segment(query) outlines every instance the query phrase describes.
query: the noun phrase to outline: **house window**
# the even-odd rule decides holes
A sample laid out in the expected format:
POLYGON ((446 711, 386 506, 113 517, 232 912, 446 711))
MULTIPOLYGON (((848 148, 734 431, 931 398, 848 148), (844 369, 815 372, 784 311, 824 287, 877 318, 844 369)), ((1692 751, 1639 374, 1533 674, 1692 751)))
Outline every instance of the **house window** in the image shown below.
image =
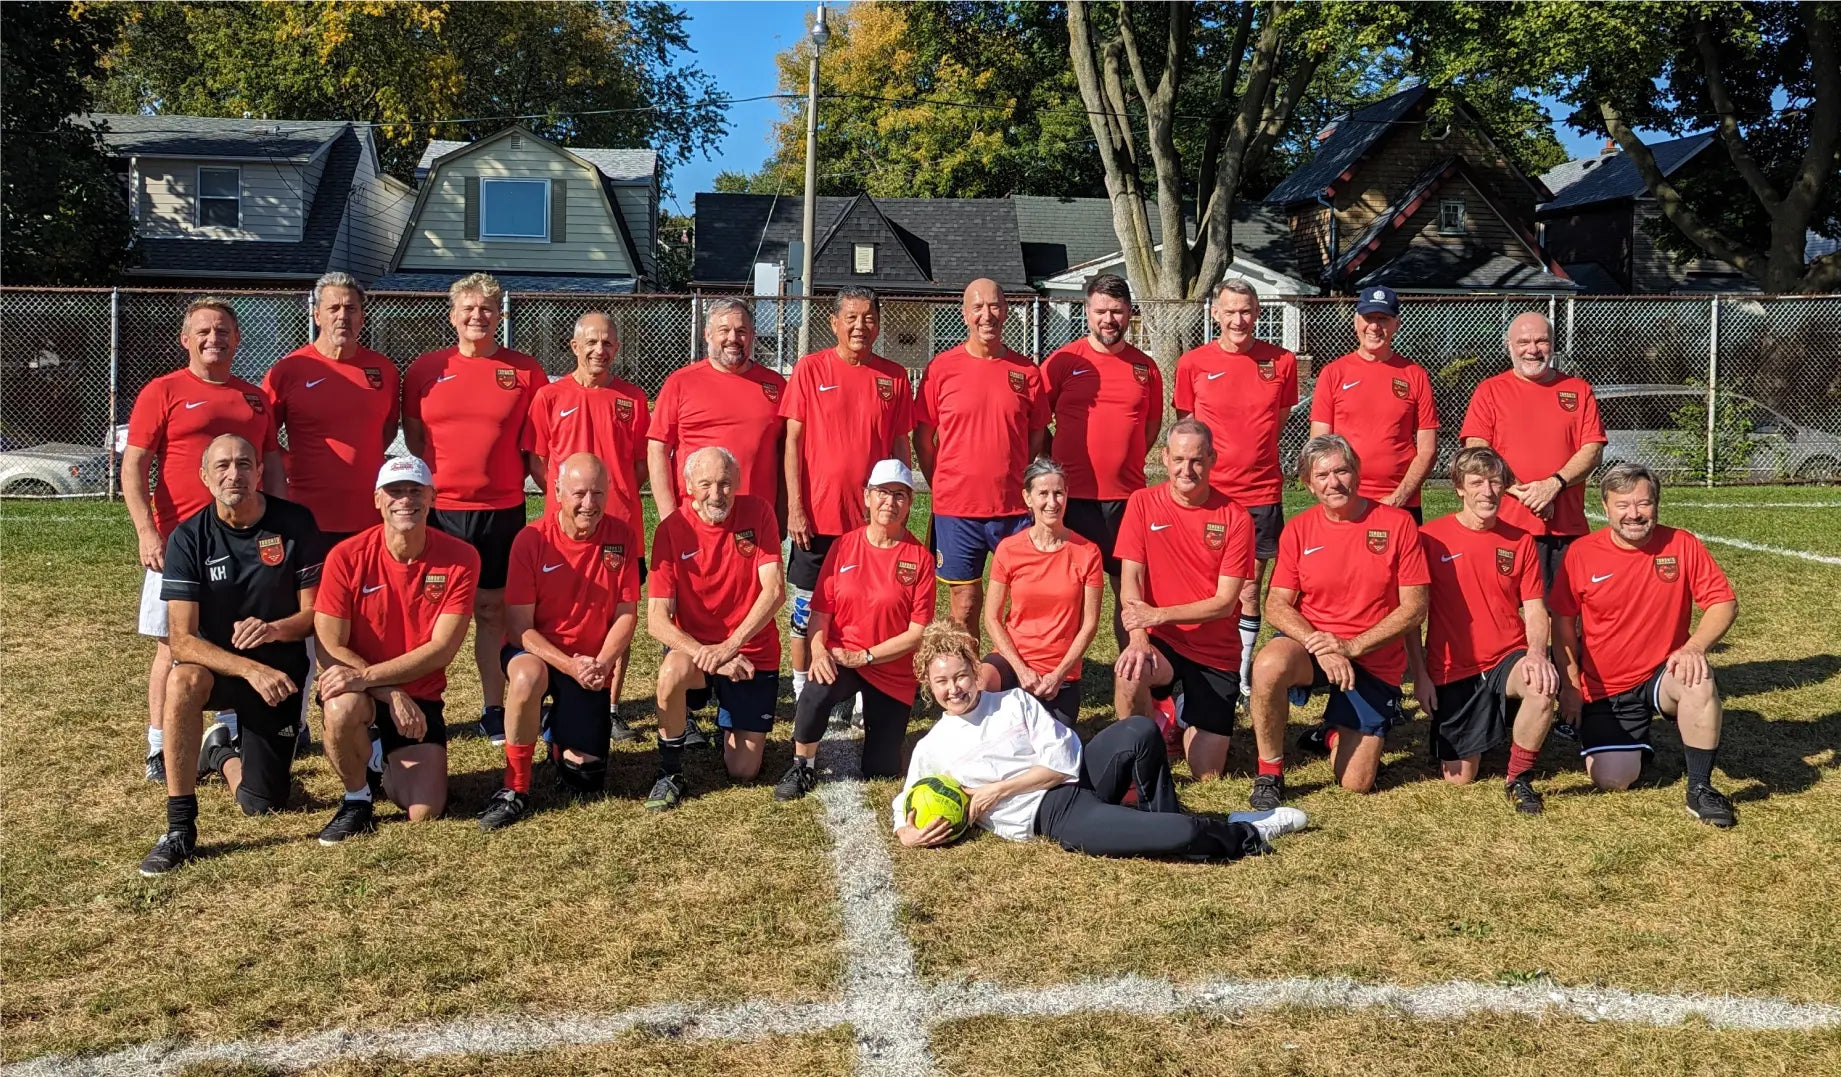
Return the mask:
POLYGON ((480 183, 481 196, 480 235, 486 238, 501 238, 547 240, 549 235, 549 181, 544 179, 482 179, 480 183))
POLYGON ((201 227, 210 227, 235 229, 240 227, 240 169, 235 167, 223 168, 200 167, 197 172, 196 224, 201 227))
POLYGON ((1460 200, 1448 200, 1440 202, 1439 213, 1439 233, 1444 234, 1461 234, 1465 231, 1466 215, 1466 204, 1460 200))
POLYGON ((875 273, 875 257, 876 249, 873 244, 854 244, 853 249, 853 273, 861 275, 866 275, 875 273))

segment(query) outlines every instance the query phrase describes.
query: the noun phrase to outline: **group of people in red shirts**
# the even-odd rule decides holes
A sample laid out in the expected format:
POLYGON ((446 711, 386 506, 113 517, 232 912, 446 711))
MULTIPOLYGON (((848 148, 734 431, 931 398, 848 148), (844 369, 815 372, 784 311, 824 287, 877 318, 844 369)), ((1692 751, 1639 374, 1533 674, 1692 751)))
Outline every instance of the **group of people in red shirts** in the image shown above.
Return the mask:
MULTIPOLYGON (((1218 335, 1177 362, 1166 432, 1164 372, 1126 339, 1133 308, 1125 280, 1102 275, 1086 288, 1087 335, 1037 365, 1003 343, 1008 303, 992 280, 964 291, 965 343, 932 359, 915 389, 905 368, 876 354, 880 301, 869 289, 845 288, 832 299, 835 346, 802 358, 788 379, 756 362, 749 306, 726 298, 705 304, 706 358, 668 376, 655 400, 616 374, 617 328, 606 314, 584 315, 569 340, 577 369, 552 382, 535 359, 499 344, 500 285, 477 273, 450 288, 453 346, 417 357, 405 371, 361 344, 365 293, 349 276, 328 274, 311 297, 316 336, 251 385, 230 373, 239 330, 229 302, 201 298, 184 315, 187 366, 150 382, 134 405, 123 463, 125 495, 145 568, 140 631, 160 640, 149 678, 148 777, 168 786, 168 830, 141 869, 157 875, 194 855, 197 779, 219 772, 248 811, 275 809, 314 694, 321 700, 327 753, 347 792, 320 840, 331 845, 374 827, 374 801, 387 795, 416 820, 446 809, 445 672, 471 625, 484 702, 479 727, 506 751, 505 781, 479 818, 491 830, 528 814, 536 742, 544 739, 560 786, 582 796, 604 790, 611 741, 634 736, 616 712, 645 589, 645 631, 665 649, 656 680, 659 772, 645 803, 663 811, 688 795, 681 755, 707 739, 690 714, 714 701, 725 769, 741 782, 758 776, 780 693, 780 612, 788 597, 795 756, 773 793, 794 800, 817 785, 816 747, 835 711, 861 712, 864 774, 897 776, 924 655, 960 655, 983 627, 992 645, 974 670, 942 672, 936 703, 969 714, 962 681, 1074 726, 1107 585, 1115 594, 1113 700, 1117 716, 1151 716, 1197 779, 1223 774, 1237 706, 1247 706, 1258 751, 1250 807, 1269 814, 1282 805, 1288 710, 1314 691, 1329 695, 1324 722, 1299 738, 1302 750, 1328 752, 1344 787, 1371 790, 1409 672, 1446 778, 1474 781, 1482 754, 1509 741, 1507 798, 1521 812, 1542 810, 1528 775, 1556 715, 1579 740, 1594 783, 1620 789, 1637 779, 1655 713, 1676 718, 1687 755, 1689 812, 1719 826, 1737 818, 1710 780, 1721 710, 1704 654, 1734 620, 1732 589, 1694 536, 1657 524, 1660 482, 1643 468, 1617 465, 1599 479, 1608 526, 1588 537, 1582 492, 1606 441, 1589 384, 1553 369, 1546 319, 1523 314, 1507 332, 1511 368, 1477 387, 1450 472, 1461 510, 1423 525, 1419 489, 1434 467, 1439 421, 1426 371, 1391 349, 1401 311, 1390 288, 1357 296, 1354 351, 1318 371, 1297 475, 1318 503, 1286 521, 1278 435, 1300 400, 1296 356, 1255 336, 1260 299, 1243 281, 1223 281, 1211 300, 1218 335), (910 530, 914 464, 933 495, 926 545, 910 530), (957 638, 927 646, 940 582, 957 638), (661 522, 647 541, 640 486, 651 488, 661 522), (526 477, 544 492, 542 516, 525 521, 526 477), (1145 459, 1158 449, 1168 481, 1149 487, 1145 459), (385 459, 399 425, 410 456, 385 459), (1263 620, 1278 633, 1254 653, 1263 620)), ((1005 817, 988 789, 973 814, 1005 817)))

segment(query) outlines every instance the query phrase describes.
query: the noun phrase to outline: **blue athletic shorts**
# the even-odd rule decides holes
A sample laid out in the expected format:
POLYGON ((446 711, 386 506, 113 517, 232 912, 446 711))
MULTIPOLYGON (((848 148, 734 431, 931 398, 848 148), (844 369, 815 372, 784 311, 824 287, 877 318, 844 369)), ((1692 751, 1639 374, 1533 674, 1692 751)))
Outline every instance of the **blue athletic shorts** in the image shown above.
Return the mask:
POLYGON ((1346 692, 1332 686, 1317 660, 1311 656, 1313 679, 1308 687, 1298 686, 1290 689, 1289 698, 1293 705, 1301 705, 1319 690, 1329 692, 1324 721, 1329 725, 1357 730, 1364 735, 1385 737, 1391 728, 1404 722, 1401 687, 1386 683, 1356 662, 1354 691, 1346 692))
POLYGON ((936 515, 932 519, 930 543, 935 554, 937 580, 948 585, 975 583, 982 581, 988 557, 1003 539, 1027 529, 1032 522, 1028 513, 1014 516, 980 517, 959 517, 936 515))
POLYGON ((691 711, 702 710, 713 696, 718 706, 717 723, 720 728, 740 732, 766 733, 772 731, 779 688, 779 672, 757 670, 750 680, 736 681, 721 675, 706 675, 706 688, 687 691, 687 708, 691 711))

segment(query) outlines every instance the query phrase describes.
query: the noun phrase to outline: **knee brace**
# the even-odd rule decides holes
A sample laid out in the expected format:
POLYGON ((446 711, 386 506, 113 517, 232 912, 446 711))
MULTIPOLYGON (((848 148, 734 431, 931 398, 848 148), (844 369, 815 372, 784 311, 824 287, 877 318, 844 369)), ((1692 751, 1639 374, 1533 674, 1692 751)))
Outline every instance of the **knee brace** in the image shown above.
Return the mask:
POLYGON ((795 586, 791 588, 792 602, 789 620, 792 636, 802 639, 806 638, 810 611, 810 603, 814 592, 795 586))
POLYGON ((606 758, 580 763, 576 763, 564 757, 558 760, 558 779, 562 786, 577 795, 590 797, 597 796, 604 792, 608 768, 606 758))

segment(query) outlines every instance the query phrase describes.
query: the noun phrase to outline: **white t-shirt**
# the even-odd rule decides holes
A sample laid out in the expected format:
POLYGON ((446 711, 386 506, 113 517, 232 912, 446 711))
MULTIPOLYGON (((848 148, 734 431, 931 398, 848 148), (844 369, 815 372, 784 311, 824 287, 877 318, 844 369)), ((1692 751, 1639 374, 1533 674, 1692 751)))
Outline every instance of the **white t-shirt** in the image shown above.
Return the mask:
MULTIPOLYGON (((906 824, 904 801, 908 790, 924 778, 947 774, 969 790, 1016 776, 1038 765, 1066 774, 1068 783, 1078 780, 1082 746, 1074 733, 1054 718, 1034 695, 1020 689, 999 692, 983 691, 974 707, 962 716, 943 714, 934 727, 916 744, 901 793, 891 802, 893 825, 898 828, 906 824)), ((1039 790, 1013 795, 998 802, 977 824, 1011 841, 1028 841, 1034 836, 1033 823, 1045 792, 1039 790)))

